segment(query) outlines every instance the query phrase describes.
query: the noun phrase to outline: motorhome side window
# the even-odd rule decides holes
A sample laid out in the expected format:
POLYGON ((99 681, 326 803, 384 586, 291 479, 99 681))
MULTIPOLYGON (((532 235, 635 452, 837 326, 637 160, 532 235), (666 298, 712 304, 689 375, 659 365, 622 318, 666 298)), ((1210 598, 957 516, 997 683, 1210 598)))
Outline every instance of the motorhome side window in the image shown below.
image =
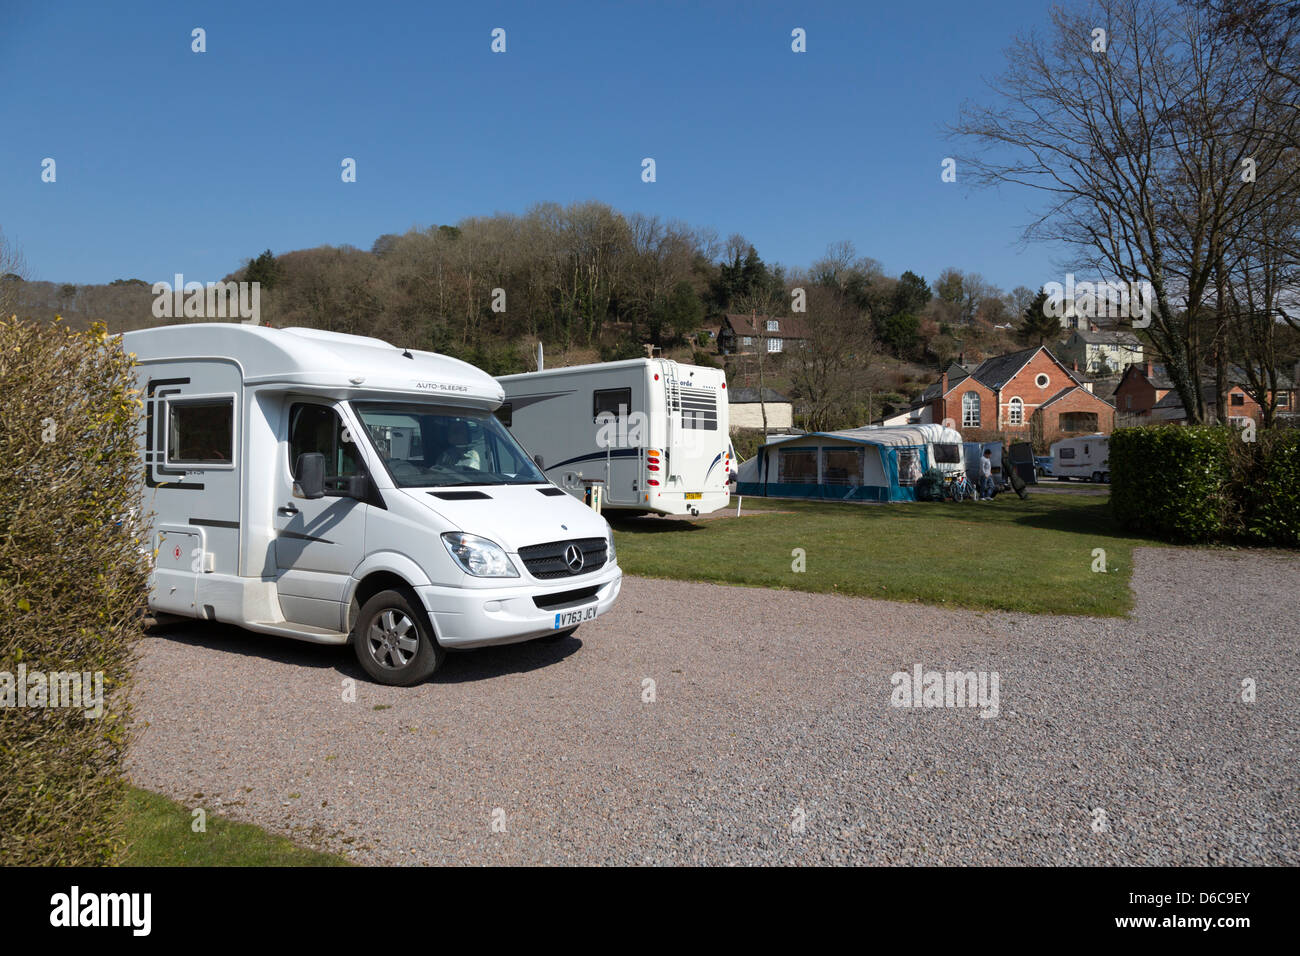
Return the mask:
POLYGON ((1075 456, 1075 449, 1070 447, 1063 447, 1059 449, 1059 457, 1062 459, 1073 459, 1075 456))
POLYGON ((350 435, 346 434, 338 413, 331 407, 317 404, 301 403, 292 406, 290 414, 289 447, 289 467, 293 470, 301 454, 320 453, 324 455, 327 493, 340 493, 338 480, 358 474, 356 447, 350 435))
POLYGON ((625 417, 631 409, 631 388, 626 388, 598 390, 593 391, 593 421, 599 420, 602 413, 608 413, 616 418, 625 417))
POLYGON ((512 426, 512 405, 509 403, 503 403, 494 413, 498 420, 507 427, 512 426))
POLYGON ((185 401, 173 399, 168 402, 168 431, 167 462, 177 464, 210 465, 233 465, 233 426, 234 398, 185 401))

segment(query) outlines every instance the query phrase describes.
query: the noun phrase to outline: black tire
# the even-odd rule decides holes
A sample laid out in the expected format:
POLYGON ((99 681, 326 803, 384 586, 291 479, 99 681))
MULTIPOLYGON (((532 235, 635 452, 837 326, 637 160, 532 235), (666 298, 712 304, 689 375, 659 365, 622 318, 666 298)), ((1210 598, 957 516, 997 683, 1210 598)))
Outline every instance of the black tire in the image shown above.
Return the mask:
POLYGON ((1102 484, 1102 474, 1099 470, 1092 473, 1091 482, 1095 484, 1102 484))
POLYGON ((574 627, 544 635, 536 640, 545 643, 557 643, 569 637, 575 633, 579 626, 574 627))
POLYGON ((365 672, 376 682, 392 686, 410 686, 424 680, 434 673, 445 657, 445 650, 438 644, 424 609, 412 593, 398 590, 385 590, 368 599, 358 614, 352 636, 352 642, 358 661, 365 672))

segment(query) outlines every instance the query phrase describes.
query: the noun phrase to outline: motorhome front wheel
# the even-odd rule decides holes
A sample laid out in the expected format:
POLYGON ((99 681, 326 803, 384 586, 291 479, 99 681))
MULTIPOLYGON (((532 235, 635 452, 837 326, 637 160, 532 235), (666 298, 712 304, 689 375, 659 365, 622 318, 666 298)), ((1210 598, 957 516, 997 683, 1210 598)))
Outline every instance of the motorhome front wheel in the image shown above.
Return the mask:
POLYGON ((378 682, 395 686, 410 686, 430 676, 444 659, 445 652, 434 638, 426 617, 412 597, 395 590, 386 590, 371 597, 360 610, 352 642, 359 662, 364 670, 378 682))

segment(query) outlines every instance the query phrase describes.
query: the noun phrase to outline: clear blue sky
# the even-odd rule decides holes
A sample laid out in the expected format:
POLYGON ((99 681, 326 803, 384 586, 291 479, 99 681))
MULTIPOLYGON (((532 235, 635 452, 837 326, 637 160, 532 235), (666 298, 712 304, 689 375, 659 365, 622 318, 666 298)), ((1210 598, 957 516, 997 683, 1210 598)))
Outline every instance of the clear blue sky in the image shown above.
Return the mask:
POLYGON ((33 279, 87 283, 123 278, 216 280, 256 253, 343 243, 367 249, 379 234, 500 211, 522 212, 537 201, 595 200, 746 236, 766 261, 807 266, 834 240, 848 239, 895 275, 909 268, 931 279, 947 264, 980 273, 1005 288, 1059 279, 1051 248, 1019 245, 1020 232, 1042 199, 1026 190, 977 191, 940 181, 940 161, 958 148, 942 132, 964 98, 988 98, 982 79, 1001 71, 1005 46, 1016 31, 1046 23, 1046 0, 807 3, 291 3, 233 0, 112 3, 0 0, 0 228, 24 253, 33 279), (340 182, 342 158, 357 159, 358 182, 340 182), (192 28, 207 29, 207 53, 190 52, 192 28), (806 29, 808 52, 791 53, 791 29, 806 29), (507 30, 507 53, 489 51, 494 27, 507 30), (641 159, 656 159, 658 182, 641 182, 641 159), (44 157, 57 161, 57 183, 40 182, 44 157))

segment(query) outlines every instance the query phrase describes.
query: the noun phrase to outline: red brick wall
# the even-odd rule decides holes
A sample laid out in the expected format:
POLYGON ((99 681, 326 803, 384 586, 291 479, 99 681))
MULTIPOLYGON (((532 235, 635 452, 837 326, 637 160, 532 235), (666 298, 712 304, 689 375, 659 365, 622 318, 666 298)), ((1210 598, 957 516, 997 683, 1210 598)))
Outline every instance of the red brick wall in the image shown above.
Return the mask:
POLYGON ((1114 430, 1115 410, 1107 403, 1082 389, 1056 402, 1042 411, 1044 435, 1067 434, 1078 434, 1087 432, 1072 431, 1068 433, 1061 427, 1060 420, 1063 414, 1075 412, 1095 413, 1097 417, 1097 431, 1108 434, 1114 430))
POLYGON ((994 391, 971 377, 967 377, 950 389, 948 395, 936 401, 933 411, 935 423, 941 423, 946 419, 952 419, 953 427, 964 434, 970 429, 963 428, 962 404, 964 395, 971 390, 980 395, 980 430, 996 430, 996 400, 994 391))
POLYGON ((1155 403, 1162 397, 1157 389, 1142 376, 1134 373, 1127 376, 1116 391, 1116 410, 1122 414, 1149 414, 1155 403), (1131 409, 1125 400, 1131 397, 1131 409))
POLYGON ((1059 364, 1051 358, 1047 352, 1040 350, 1016 375, 1003 386, 1001 393, 1002 404, 1001 419, 1003 430, 1013 435, 1027 435, 1030 429, 1030 420, 1041 405, 1062 390, 1075 384, 1059 364), (1022 424, 1018 426, 1009 425, 1009 404, 1012 397, 1019 397, 1024 403, 1022 424), (1047 384, 1040 387, 1035 380, 1039 374, 1045 374, 1048 378, 1047 384))

